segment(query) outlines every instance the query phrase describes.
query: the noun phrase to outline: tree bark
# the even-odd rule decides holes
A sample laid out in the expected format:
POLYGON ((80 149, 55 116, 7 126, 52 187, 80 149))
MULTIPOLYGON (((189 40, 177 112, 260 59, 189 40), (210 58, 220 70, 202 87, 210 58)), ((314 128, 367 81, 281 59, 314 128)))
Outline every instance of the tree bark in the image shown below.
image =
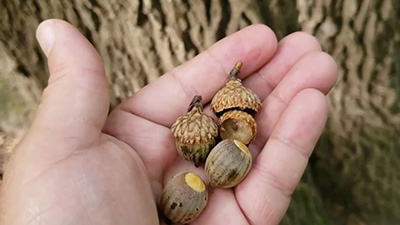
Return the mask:
POLYGON ((396 51, 399 45, 399 30, 400 24, 398 19, 399 3, 390 0, 376 1, 367 0, 319 1, 296 0, 299 11, 299 22, 304 31, 314 34, 322 44, 324 49, 330 53, 335 58, 339 68, 339 79, 334 89, 329 95, 330 115, 325 134, 317 149, 312 170, 316 183, 323 198, 330 211, 332 218, 342 224, 352 221, 361 221, 372 224, 397 224, 400 220, 400 189, 396 188, 400 186, 400 159, 399 155, 400 143, 398 138, 400 134, 400 115, 398 109, 398 88, 399 78, 394 74, 399 74, 399 70, 394 67, 396 51))

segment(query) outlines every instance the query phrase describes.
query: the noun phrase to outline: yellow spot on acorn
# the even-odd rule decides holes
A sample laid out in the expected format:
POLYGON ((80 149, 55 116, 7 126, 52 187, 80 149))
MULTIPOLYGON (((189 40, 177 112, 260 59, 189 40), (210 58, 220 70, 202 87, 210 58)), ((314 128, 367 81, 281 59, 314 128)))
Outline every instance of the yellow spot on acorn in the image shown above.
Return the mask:
POLYGON ((239 141, 238 140, 234 140, 235 145, 242 151, 247 154, 249 154, 249 151, 246 145, 239 141))
POLYGON ((185 176, 185 182, 194 190, 198 192, 201 192, 205 190, 205 185, 201 178, 197 175, 193 173, 187 173, 185 176))

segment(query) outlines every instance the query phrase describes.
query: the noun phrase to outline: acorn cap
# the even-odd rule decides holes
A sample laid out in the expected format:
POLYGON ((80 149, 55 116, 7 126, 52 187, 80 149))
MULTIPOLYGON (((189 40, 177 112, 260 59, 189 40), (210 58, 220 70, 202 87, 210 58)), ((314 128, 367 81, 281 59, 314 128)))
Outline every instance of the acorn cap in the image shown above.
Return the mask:
POLYGON ((195 96, 192 101, 186 114, 178 118, 171 128, 173 135, 178 143, 188 145, 200 145, 209 143, 213 142, 218 135, 218 127, 212 118, 207 115, 203 113, 203 107, 200 102, 201 102, 201 96, 195 96))
POLYGON ((243 111, 237 110, 233 110, 225 112, 220 118, 218 122, 220 129, 220 135, 221 139, 235 139, 240 141, 247 145, 255 138, 257 131, 257 125, 255 119, 249 114, 243 111))
POLYGON ((254 92, 249 89, 245 88, 242 84, 241 80, 237 78, 238 73, 239 74, 242 64, 241 62, 237 62, 231 72, 230 71, 229 79, 223 88, 216 93, 211 102, 211 108, 219 117, 221 112, 231 109, 236 108, 242 110, 250 110, 256 112, 261 107, 261 103, 258 97, 254 92))

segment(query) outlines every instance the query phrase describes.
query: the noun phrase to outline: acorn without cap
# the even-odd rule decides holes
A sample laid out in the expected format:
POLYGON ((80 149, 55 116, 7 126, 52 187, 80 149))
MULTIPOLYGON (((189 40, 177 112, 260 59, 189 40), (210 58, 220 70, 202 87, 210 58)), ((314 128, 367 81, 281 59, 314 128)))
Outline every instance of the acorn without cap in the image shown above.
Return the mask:
POLYGON ((246 145, 241 142, 237 140, 226 139, 217 144, 211 151, 206 161, 205 166, 205 170, 210 180, 210 185, 225 188, 229 188, 235 186, 241 182, 245 177, 250 169, 252 164, 252 157, 246 145))
POLYGON ((160 202, 160 206, 161 210, 166 217, 175 223, 179 223, 183 224, 188 223, 192 221, 198 217, 205 207, 207 203, 208 199, 208 192, 206 187, 202 179, 197 175, 193 173, 189 172, 183 172, 176 175, 172 178, 168 182, 163 190, 160 202))
POLYGON ((193 162, 197 168, 202 162, 204 162, 211 148, 215 146, 216 142, 216 138, 218 135, 218 126, 211 117, 207 116, 203 111, 203 106, 201 103, 202 97, 196 94, 189 106, 188 111, 185 115, 179 117, 173 125, 172 124, 171 130, 176 141, 177 152, 185 159, 193 162))
POLYGON ((254 92, 247 88, 243 87, 241 80, 237 77, 243 64, 243 63, 239 61, 235 64, 234 68, 230 72, 228 80, 224 87, 216 93, 211 102, 211 108, 219 118, 225 111, 233 109, 238 109, 244 111, 250 112, 250 114, 258 111, 261 106, 261 103, 258 97, 254 92))

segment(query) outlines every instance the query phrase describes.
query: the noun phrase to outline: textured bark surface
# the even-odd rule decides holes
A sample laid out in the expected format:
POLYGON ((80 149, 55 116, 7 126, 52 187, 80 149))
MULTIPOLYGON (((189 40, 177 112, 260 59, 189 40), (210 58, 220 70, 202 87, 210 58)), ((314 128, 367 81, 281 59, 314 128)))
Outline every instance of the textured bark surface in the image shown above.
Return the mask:
POLYGON ((346 1, 315 1, 310 5, 311 1, 298 0, 299 18, 300 25, 306 32, 313 33, 321 42, 325 50, 332 54, 339 66, 339 80, 329 99, 330 105, 330 117, 325 134, 316 151, 315 162, 312 169, 316 183, 326 204, 330 209, 331 217, 342 224, 352 221, 375 224, 398 224, 400 220, 400 182, 400 143, 398 138, 400 134, 400 115, 398 111, 399 100, 394 87, 399 81, 399 71, 393 65, 400 34, 398 30, 400 26, 395 14, 399 12, 399 5, 392 0, 374 1, 370 0, 346 1))
POLYGON ((215 0, 197 1, 177 0, 169 1, 141 0, 117 1, 112 4, 107 0, 60 1, 0 0, 0 80, 0 130, 17 139, 4 138, 0 142, 0 155, 1 171, 12 148, 1 143, 15 143, 24 133, 33 117, 48 76, 45 65, 45 59, 35 39, 35 30, 40 21, 49 18, 62 18, 77 26, 94 45, 103 57, 112 94, 112 106, 116 105, 165 72, 195 56, 209 47, 218 40, 250 24, 265 23, 277 33, 278 39, 296 30, 302 30, 316 36, 326 51, 333 55, 339 66, 339 80, 333 91, 329 94, 330 116, 326 129, 300 185, 294 195, 289 211, 282 224, 400 224, 400 150, 400 116, 399 112, 400 80, 400 31, 400 3, 394 0, 243 0, 215 0))

